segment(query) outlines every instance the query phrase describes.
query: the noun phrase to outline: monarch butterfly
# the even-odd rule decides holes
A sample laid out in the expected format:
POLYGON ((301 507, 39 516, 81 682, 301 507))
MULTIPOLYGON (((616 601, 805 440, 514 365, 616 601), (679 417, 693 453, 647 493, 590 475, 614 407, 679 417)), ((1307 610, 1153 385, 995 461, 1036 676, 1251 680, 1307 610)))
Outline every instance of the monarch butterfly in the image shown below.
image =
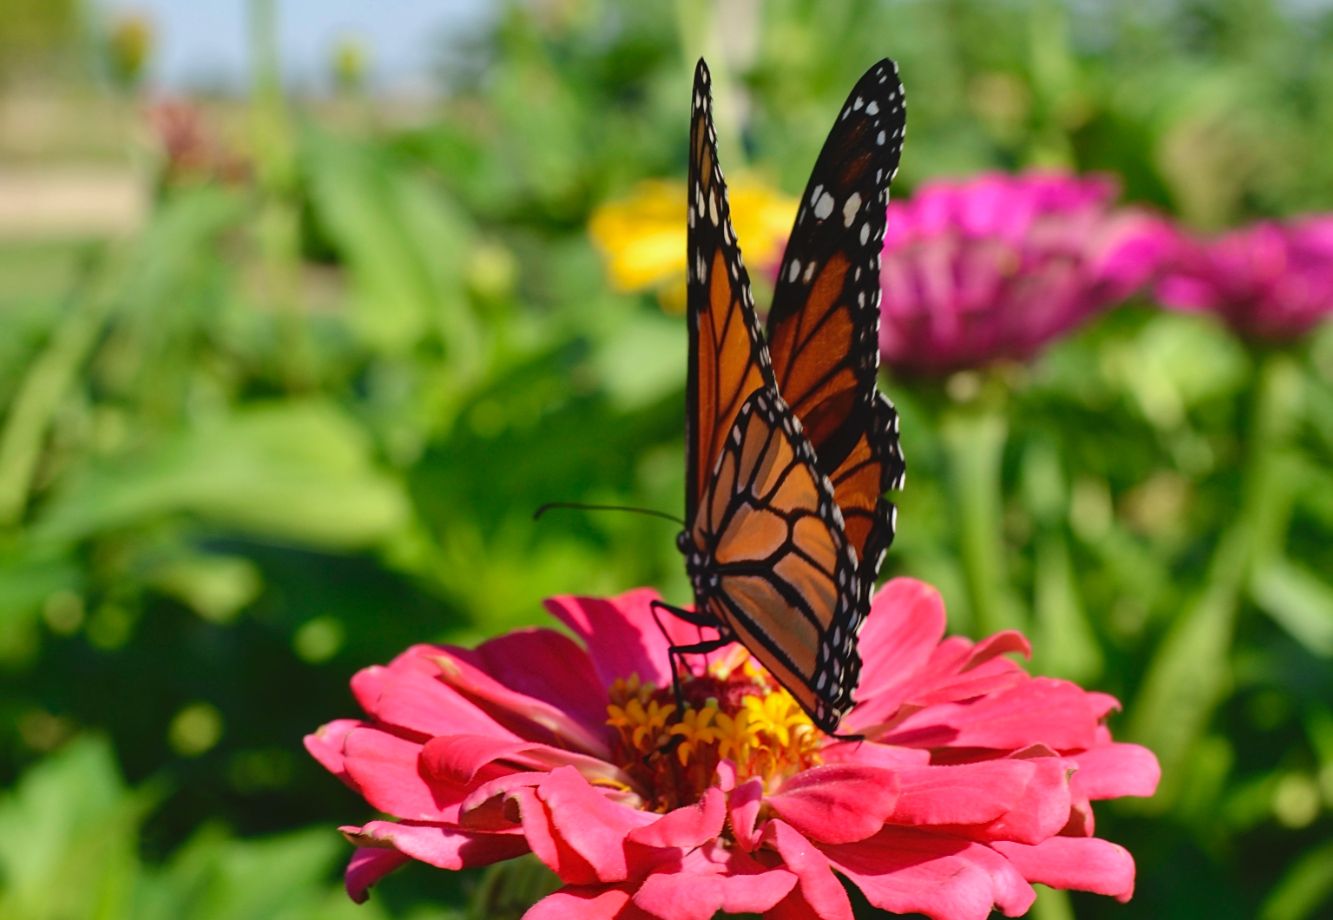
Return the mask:
POLYGON ((876 388, 880 260, 889 182, 896 173, 905 127, 904 98, 895 63, 885 58, 861 76, 835 122, 809 179, 777 278, 764 341, 731 219, 712 120, 710 71, 701 59, 695 73, 689 151, 688 256, 689 367, 686 415, 687 469, 685 528, 677 537, 696 600, 692 611, 658 602, 658 606, 692 623, 716 629, 717 637, 670 649, 674 675, 678 655, 708 652, 738 639, 793 696, 820 729, 832 733, 850 708, 861 665, 855 642, 883 556, 894 535, 895 511, 882 493, 901 486, 905 472, 895 408, 876 388))

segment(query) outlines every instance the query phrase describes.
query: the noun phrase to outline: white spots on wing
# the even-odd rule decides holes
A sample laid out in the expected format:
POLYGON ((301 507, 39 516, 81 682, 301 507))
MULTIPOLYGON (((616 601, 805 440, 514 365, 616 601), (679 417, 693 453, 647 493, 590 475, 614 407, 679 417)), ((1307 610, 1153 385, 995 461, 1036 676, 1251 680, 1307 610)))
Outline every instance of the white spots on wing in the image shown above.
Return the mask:
POLYGON ((811 281, 816 265, 816 264, 813 260, 807 264, 803 278, 804 283, 809 283, 811 281))
POLYGON ((717 202, 718 196, 716 189, 714 189, 708 200, 708 213, 710 221, 715 227, 718 223, 719 218, 718 213, 718 206, 717 202))
POLYGON ((794 282, 799 274, 801 265, 799 260, 793 259, 790 265, 788 273, 788 282, 794 282))
POLYGON ((823 220, 830 216, 834 208, 835 203, 832 195, 824 191, 814 204, 813 210, 815 215, 819 220, 823 220))
POLYGON ((884 130, 880 130, 876 136, 876 144, 880 146, 884 144, 886 140, 886 133, 884 130))
POLYGON ((855 192, 848 197, 843 207, 844 226, 849 228, 851 227, 860 208, 862 199, 859 193, 855 192))
POLYGON ((820 184, 815 186, 811 193, 809 203, 812 207, 817 203, 824 189, 824 185, 820 184))
POLYGON ((861 110, 864 105, 864 100, 861 96, 857 96, 854 101, 853 106, 853 110, 857 111, 861 110))
POLYGON ((870 231, 870 226, 868 222, 862 225, 860 233, 860 242, 863 246, 868 242, 870 231))
POLYGON ((873 100, 866 105, 866 113, 873 116, 879 112, 879 107, 876 101, 873 100))

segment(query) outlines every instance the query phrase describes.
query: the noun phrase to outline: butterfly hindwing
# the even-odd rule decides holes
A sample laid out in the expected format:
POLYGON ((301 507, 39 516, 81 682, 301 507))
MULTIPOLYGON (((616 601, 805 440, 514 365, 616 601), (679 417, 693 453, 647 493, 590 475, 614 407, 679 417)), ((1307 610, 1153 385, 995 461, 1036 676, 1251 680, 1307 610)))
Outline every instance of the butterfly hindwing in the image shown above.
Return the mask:
POLYGON ((716 139, 711 110, 711 80, 706 66, 701 59, 695 73, 690 138, 687 227, 687 310, 689 325, 689 373, 687 387, 687 460, 686 521, 693 520, 705 481, 745 398, 761 386, 771 385, 771 371, 755 313, 749 282, 731 220, 725 184, 717 158, 716 139))
POLYGON ((866 72, 851 91, 820 153, 804 193, 779 273, 767 326, 767 340, 778 390, 805 426, 821 468, 834 483, 837 502, 848 518, 849 540, 867 567, 864 577, 873 583, 882 553, 893 537, 892 506, 880 496, 886 489, 900 487, 905 466, 898 441, 896 410, 877 390, 880 256, 884 237, 888 187, 897 170, 905 128, 905 102, 896 66, 886 58, 866 72))
POLYGON ((771 388, 760 388, 744 402, 708 480, 692 535, 696 545, 712 547, 707 579, 698 601, 725 629, 741 641, 825 731, 833 731, 849 706, 861 664, 854 640, 866 606, 856 579, 856 558, 843 533, 844 524, 829 481, 817 469, 813 452, 797 418, 771 388))

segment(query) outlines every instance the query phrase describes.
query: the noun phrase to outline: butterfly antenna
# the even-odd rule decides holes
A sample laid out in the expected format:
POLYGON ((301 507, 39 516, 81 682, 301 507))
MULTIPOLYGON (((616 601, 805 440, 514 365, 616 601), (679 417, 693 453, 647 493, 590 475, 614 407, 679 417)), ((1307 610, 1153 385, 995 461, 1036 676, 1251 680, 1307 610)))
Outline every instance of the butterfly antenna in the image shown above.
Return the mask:
POLYGON ((647 509, 629 506, 590 504, 557 501, 543 504, 534 512, 533 519, 538 520, 547 512, 553 509, 563 509, 630 512, 660 518, 674 522, 684 527, 685 523, 682 519, 670 514, 653 509, 647 509))

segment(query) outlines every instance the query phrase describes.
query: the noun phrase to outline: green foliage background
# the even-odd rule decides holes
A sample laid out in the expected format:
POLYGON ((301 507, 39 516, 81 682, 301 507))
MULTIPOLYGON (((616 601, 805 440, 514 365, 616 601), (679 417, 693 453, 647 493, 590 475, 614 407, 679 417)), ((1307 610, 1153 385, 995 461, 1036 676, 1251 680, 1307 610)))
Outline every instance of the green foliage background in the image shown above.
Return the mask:
MULTIPOLYGON (((254 3, 258 66, 243 121, 255 171, 247 184, 164 183, 144 229, 125 241, 0 242, 0 783, 0 917, 25 918, 498 916, 516 909, 487 876, 407 869, 380 886, 367 907, 347 903, 335 880, 348 850, 333 828, 369 817, 365 805, 304 756, 301 735, 353 710, 347 678, 416 641, 471 642, 542 618, 541 597, 654 584, 679 601, 688 595, 670 525, 635 517, 570 515, 533 524, 531 510, 552 498, 674 509, 680 503, 684 324, 648 297, 613 293, 585 229, 591 211, 647 176, 683 177, 688 83, 695 57, 708 53, 720 88, 724 158, 797 193, 847 86, 880 55, 900 61, 912 109, 901 188, 934 176, 1046 165, 1119 174, 1127 197, 1207 230, 1333 206, 1333 16, 1325 5, 1249 0, 1144 5, 964 0, 835 5, 797 0, 739 5, 506 3, 484 30, 458 38, 443 70, 449 98, 413 128, 381 122, 372 100, 351 100, 330 120, 280 95, 265 44, 265 4, 254 3)), ((1034 668, 1116 694, 1126 705, 1113 730, 1157 750, 1166 772, 1157 798, 1099 808, 1099 833, 1129 847, 1139 862, 1139 893, 1127 909, 1099 898, 1044 894, 1038 916, 1316 917, 1333 907, 1333 333, 1270 351, 1238 340, 1206 317, 1169 314, 1146 301, 1123 306, 1024 366, 953 383, 884 381, 899 407, 912 472, 887 570, 939 584, 957 632, 1021 627, 1034 638, 1034 668)))

